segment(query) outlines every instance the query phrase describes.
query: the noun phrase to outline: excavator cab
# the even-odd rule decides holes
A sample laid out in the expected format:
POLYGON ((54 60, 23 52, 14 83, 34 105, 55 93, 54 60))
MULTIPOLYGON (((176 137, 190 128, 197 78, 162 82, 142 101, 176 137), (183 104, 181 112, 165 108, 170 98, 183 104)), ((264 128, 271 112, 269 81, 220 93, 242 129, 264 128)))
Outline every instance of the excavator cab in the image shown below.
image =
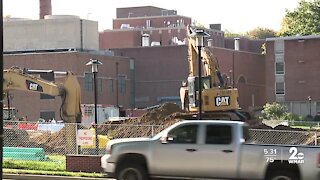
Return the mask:
MULTIPOLYGON (((188 77, 188 91, 189 105, 189 109, 191 109, 195 108, 199 106, 199 88, 198 84, 199 78, 198 76, 193 76, 195 77, 188 77)), ((211 77, 209 76, 203 76, 202 79, 202 90, 206 89, 210 89, 211 87, 210 88, 211 81, 211 77)))

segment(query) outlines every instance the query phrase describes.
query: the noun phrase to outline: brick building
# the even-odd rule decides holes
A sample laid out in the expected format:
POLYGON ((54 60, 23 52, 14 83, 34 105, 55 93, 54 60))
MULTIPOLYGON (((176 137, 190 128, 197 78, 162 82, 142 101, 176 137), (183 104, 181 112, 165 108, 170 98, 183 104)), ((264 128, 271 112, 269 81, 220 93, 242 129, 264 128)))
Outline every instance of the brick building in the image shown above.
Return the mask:
MULTIPOLYGON (((113 20, 113 29, 104 31, 99 33, 100 41, 100 49, 124 48, 159 45, 164 46, 171 45, 178 45, 185 44, 185 39, 187 36, 187 31, 186 26, 191 24, 191 18, 177 14, 177 10, 169 10, 151 6, 143 6, 139 7, 117 8, 117 18, 113 20), (142 40, 144 36, 148 36, 148 40, 146 44, 142 40)), ((212 25, 208 32, 212 41, 213 45, 219 47, 224 47, 224 34, 219 25, 212 25)))
POLYGON ((319 88, 320 80, 316 77, 320 76, 319 70, 320 66, 319 58, 320 54, 318 48, 320 45, 320 36, 292 36, 294 37, 272 38, 267 39, 266 48, 267 46, 266 63, 266 98, 268 102, 273 102, 275 101, 283 103, 287 106, 290 111, 296 114, 306 115, 310 114, 314 115, 320 112, 320 93, 319 88), (307 96, 311 97, 310 102, 307 96))
MULTIPOLYGON (((82 87, 82 104, 93 103, 93 92, 89 89, 92 85, 90 73, 90 67, 86 67, 85 63, 94 57, 104 63, 99 68, 98 76, 101 89, 98 94, 99 104, 116 105, 116 62, 119 62, 119 104, 126 108, 135 107, 147 107, 170 101, 180 103, 179 90, 181 82, 188 77, 187 48, 185 38, 187 37, 186 28, 191 22, 191 18, 177 14, 177 11, 164 9, 151 6, 117 8, 117 18, 113 20, 113 30, 106 30, 99 33, 97 29, 97 22, 84 20, 74 16, 62 16, 42 15, 44 19, 32 21, 14 21, 10 20, 4 22, 4 45, 6 53, 5 60, 5 68, 16 66, 35 69, 71 70, 77 75, 82 87)), ((267 55, 261 55, 261 46, 265 41, 240 38, 240 47, 238 51, 234 50, 234 39, 225 38, 220 24, 212 24, 207 30, 211 37, 210 49, 218 59, 223 77, 240 90, 239 104, 244 109, 254 106, 261 106, 266 102, 278 101, 287 105, 289 109, 298 114, 306 114, 311 107, 312 115, 320 111, 319 94, 317 90, 316 69, 318 65, 316 58, 319 54, 315 48, 320 42, 318 36, 276 38, 266 39, 267 55), (312 101, 306 99, 311 95, 312 101)), ((26 115, 30 118, 36 119, 46 112, 51 112, 59 106, 59 99, 51 100, 40 99, 40 95, 34 94, 25 97, 23 92, 14 92, 13 105, 17 107, 21 115, 26 115), (35 104, 32 108, 29 104, 35 104)), ((58 117, 57 110, 54 115, 58 117)))
MULTIPOLYGON (((91 67, 86 66, 86 64, 91 58, 100 60, 104 65, 99 66, 99 71, 97 75, 98 88, 98 104, 103 104, 116 105, 116 63, 118 63, 119 99, 119 105, 127 108, 133 106, 133 102, 132 95, 133 91, 132 87, 134 84, 132 75, 134 70, 133 61, 126 57, 120 57, 101 55, 82 52, 52 52, 50 53, 14 54, 4 56, 4 69, 16 66, 23 68, 44 70, 67 71, 72 71, 78 78, 81 88, 81 100, 82 104, 93 104, 94 95, 92 79, 91 67)), ((42 99, 39 94, 22 91, 14 90, 9 92, 13 97, 11 101, 12 105, 18 109, 18 116, 26 116, 31 120, 47 117, 48 114, 54 114, 54 118, 60 120, 59 109, 61 104, 61 100, 58 96, 53 99, 42 99)), ((63 81, 64 77, 58 75, 55 79, 56 82, 63 81)))
MULTIPOLYGON (((124 48, 112 49, 116 55, 130 57, 135 60, 135 66, 137 70, 135 74, 135 91, 136 107, 143 107, 155 105, 168 101, 177 103, 178 105, 180 102, 179 91, 182 81, 187 79, 188 74, 187 51, 187 45, 182 45, 180 46, 152 47, 124 48)), ((214 47, 216 48, 210 48, 219 61, 222 74, 225 79, 229 78, 233 82, 234 86, 239 88, 240 98, 240 106, 245 109, 251 106, 262 106, 265 102, 265 73, 264 69, 265 63, 263 55, 255 53, 236 51, 228 49, 214 47)))

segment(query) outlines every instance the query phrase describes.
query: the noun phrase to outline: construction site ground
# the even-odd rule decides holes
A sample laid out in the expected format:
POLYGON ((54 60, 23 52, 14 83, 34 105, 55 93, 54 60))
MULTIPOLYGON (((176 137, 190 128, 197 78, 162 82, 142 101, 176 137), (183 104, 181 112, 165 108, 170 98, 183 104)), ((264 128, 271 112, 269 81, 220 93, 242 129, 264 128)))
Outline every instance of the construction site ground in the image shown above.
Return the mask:
MULTIPOLYGON (((98 133, 101 135, 105 135, 109 137, 109 139, 118 138, 143 137, 150 136, 159 132, 165 128, 181 120, 179 117, 184 113, 177 104, 166 103, 156 108, 152 109, 138 118, 132 118, 124 121, 110 122, 98 126, 98 133)), ((56 133, 36 131, 29 131, 14 129, 10 129, 6 128, 5 131, 4 146, 23 147, 39 147, 44 148, 47 153, 65 153, 66 143, 66 129, 65 127, 56 133)), ((314 134, 300 128, 292 128, 288 126, 280 125, 273 128, 264 124, 250 127, 252 129, 260 129, 254 131, 251 142, 255 143, 276 144, 314 145, 314 134), (271 130, 283 130, 279 132, 268 131, 271 130), (298 131, 302 133, 295 133, 292 131, 298 131)), ((78 126, 79 129, 87 128, 82 126, 78 126)))

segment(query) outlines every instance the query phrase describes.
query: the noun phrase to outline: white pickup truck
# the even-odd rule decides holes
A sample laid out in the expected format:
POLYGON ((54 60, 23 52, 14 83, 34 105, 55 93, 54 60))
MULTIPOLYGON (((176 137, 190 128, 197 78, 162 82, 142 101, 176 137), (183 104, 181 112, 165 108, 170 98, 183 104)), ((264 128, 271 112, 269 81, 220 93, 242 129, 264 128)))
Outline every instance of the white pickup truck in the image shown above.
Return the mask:
POLYGON ((249 131, 247 127, 243 122, 231 121, 203 120, 187 120, 175 124, 164 130, 152 138, 138 138, 116 139, 109 141, 107 148, 108 153, 101 158, 101 166, 109 177, 113 177, 122 180, 126 179, 139 180, 145 180, 151 178, 200 179, 239 179, 294 180, 320 180, 320 148, 315 146, 266 145, 260 145, 250 144, 249 137, 249 131))

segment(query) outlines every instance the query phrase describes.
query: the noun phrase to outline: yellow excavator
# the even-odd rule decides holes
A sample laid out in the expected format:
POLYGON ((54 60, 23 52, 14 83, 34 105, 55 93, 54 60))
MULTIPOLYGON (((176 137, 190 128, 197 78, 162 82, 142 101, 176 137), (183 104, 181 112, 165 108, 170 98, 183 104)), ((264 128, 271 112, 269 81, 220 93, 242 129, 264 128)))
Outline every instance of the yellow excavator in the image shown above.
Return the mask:
MULTIPOLYGON (((238 103, 238 89, 230 87, 224 81, 221 75, 219 66, 218 62, 216 58, 207 47, 202 47, 201 50, 203 72, 201 72, 202 88, 202 115, 203 119, 219 119, 238 120, 245 121, 249 118, 245 115, 250 115, 240 111, 238 103)), ((189 75, 187 81, 183 83, 180 89, 180 96, 181 100, 182 108, 190 113, 194 117, 199 109, 199 88, 198 84, 199 78, 198 74, 199 74, 198 60, 199 50, 198 46, 196 46, 196 37, 191 35, 202 30, 189 26, 188 27, 188 53, 189 71, 189 75)), ((203 33, 205 31, 202 29, 203 33)))
POLYGON ((37 76, 30 72, 26 69, 22 69, 18 67, 13 67, 9 69, 3 70, 3 82, 4 94, 8 93, 11 90, 20 90, 24 91, 31 92, 41 93, 53 96, 60 96, 62 99, 62 103, 60 109, 60 115, 62 120, 66 123, 72 123, 81 122, 81 111, 80 107, 81 103, 81 90, 80 85, 75 75, 71 72, 60 72, 65 74, 65 81, 62 83, 57 83, 45 80, 37 76))

